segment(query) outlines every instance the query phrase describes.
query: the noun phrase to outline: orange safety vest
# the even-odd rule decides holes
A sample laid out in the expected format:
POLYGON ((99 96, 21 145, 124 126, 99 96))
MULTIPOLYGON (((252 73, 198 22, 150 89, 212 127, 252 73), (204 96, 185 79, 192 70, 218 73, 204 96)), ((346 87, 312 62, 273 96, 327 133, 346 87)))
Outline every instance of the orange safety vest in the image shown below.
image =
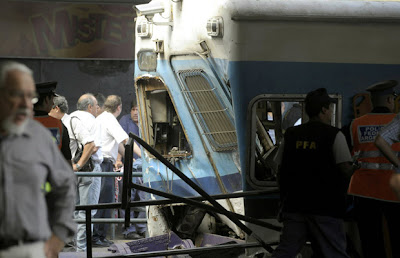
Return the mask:
POLYGON ((53 139, 60 149, 61 149, 62 145, 62 138, 63 128, 61 120, 54 118, 50 116, 36 116, 38 117, 34 117, 34 119, 41 123, 44 126, 49 129, 52 134, 53 138, 53 139))
MULTIPOLYGON (((358 156, 357 160, 360 164, 360 169, 356 170, 353 175, 350 182, 348 194, 387 201, 399 201, 399 200, 389 186, 389 182, 390 178, 393 173, 394 166, 387 160, 375 145, 374 141, 380 130, 394 118, 396 114, 390 113, 369 113, 354 120, 351 127, 351 131, 353 140, 353 148, 352 155, 358 156)), ((392 145, 392 150, 396 152, 400 152, 400 143, 396 143, 392 145)))

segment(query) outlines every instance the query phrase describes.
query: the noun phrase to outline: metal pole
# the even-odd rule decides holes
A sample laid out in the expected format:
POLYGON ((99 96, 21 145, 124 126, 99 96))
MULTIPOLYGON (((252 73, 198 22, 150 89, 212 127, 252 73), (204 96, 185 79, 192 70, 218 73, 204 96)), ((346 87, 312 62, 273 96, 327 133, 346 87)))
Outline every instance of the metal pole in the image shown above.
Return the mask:
POLYGON ((92 236, 91 219, 91 208, 87 208, 89 209, 85 209, 86 228, 86 232, 87 252, 87 258, 92 258, 92 236))
POLYGON ((131 183, 132 187, 137 189, 151 193, 180 202, 184 203, 201 208, 207 211, 210 211, 220 213, 228 217, 229 219, 229 216, 234 217, 238 220, 242 220, 258 225, 274 230, 279 231, 282 229, 280 226, 277 226, 270 223, 259 220, 246 216, 229 211, 225 210, 223 212, 219 209, 215 207, 201 202, 186 198, 167 193, 150 188, 137 184, 131 183))

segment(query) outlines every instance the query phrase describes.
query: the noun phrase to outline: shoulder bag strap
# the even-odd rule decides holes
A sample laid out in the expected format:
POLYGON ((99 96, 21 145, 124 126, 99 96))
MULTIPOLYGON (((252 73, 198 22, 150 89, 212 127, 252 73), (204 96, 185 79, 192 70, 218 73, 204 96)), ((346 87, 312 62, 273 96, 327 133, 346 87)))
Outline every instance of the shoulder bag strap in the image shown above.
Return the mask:
POLYGON ((76 138, 72 124, 72 119, 74 118, 78 118, 76 119, 81 120, 76 116, 72 116, 70 120, 70 125, 72 133, 77 145, 79 151, 80 150, 80 152, 82 148, 83 150, 83 146, 84 145, 80 144, 79 144, 76 138), (81 149, 80 146, 80 145, 81 145, 81 149))

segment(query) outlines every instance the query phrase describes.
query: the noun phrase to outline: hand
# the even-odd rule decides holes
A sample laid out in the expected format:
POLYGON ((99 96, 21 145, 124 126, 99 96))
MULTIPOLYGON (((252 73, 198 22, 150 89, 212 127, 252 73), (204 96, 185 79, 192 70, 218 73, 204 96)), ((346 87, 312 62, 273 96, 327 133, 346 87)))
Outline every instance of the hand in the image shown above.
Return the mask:
POLYGON ((123 164, 121 160, 117 160, 114 166, 115 167, 115 171, 120 171, 121 167, 123 167, 123 164))
POLYGON ((73 164, 72 169, 73 167, 73 171, 78 172, 76 171, 80 171, 79 170, 76 165, 77 164, 73 164))
POLYGON ((390 186, 395 193, 399 200, 400 200, 400 175, 399 173, 395 173, 391 176, 390 181, 390 186))
POLYGON ((61 251, 65 244, 64 243, 60 238, 53 234, 52 235, 45 243, 45 246, 44 246, 46 258, 58 258, 58 255, 60 251, 61 251))

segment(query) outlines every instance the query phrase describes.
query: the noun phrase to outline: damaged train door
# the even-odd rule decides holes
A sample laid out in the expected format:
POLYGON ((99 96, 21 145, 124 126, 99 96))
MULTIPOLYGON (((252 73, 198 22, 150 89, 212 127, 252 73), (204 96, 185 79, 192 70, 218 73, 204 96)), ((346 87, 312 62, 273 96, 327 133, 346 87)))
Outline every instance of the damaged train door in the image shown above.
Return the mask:
MULTIPOLYGON (((224 184, 225 177, 214 170, 222 165, 215 163, 227 162, 226 156, 232 159, 234 155, 225 151, 219 155, 211 152, 217 152, 204 142, 211 138, 205 133, 199 133, 202 127, 195 124, 197 117, 208 121, 203 122, 210 127, 219 123, 217 112, 223 109, 217 97, 213 97, 215 89, 210 88, 209 92, 204 88, 213 87, 202 76, 196 73, 186 74, 188 87, 195 86, 203 88, 191 91, 174 88, 174 84, 167 85, 160 76, 145 75, 137 77, 135 85, 138 103, 141 138, 156 150, 173 165, 182 171, 194 182, 209 194, 221 194, 233 191, 224 184), (180 98, 190 97, 192 106, 187 105, 188 101, 180 98), (203 104, 207 104, 208 110, 204 110, 203 104), (217 111, 210 113, 212 107, 217 111), (207 97, 202 95, 207 92, 207 97), (206 115, 213 113, 211 117, 206 115)), ((200 226, 200 231, 213 233, 217 232, 215 217, 206 214, 204 210, 180 204, 170 206, 149 206, 148 211, 148 226, 149 236, 155 236, 174 231, 182 237, 192 237, 200 226), (184 219, 189 215, 191 219, 184 219)), ((192 189, 150 153, 143 149, 142 151, 144 184, 151 188, 184 197, 198 196, 197 192, 192 189)), ((243 210, 242 200, 227 200, 218 201, 231 211, 243 210)), ((220 220, 224 221, 239 237, 244 238, 243 232, 229 220, 221 216, 220 220)), ((148 199, 158 199, 156 195, 147 194, 148 199)), ((229 168, 233 165, 238 169, 231 161, 229 168)), ((240 184, 240 179, 235 184, 240 184)))

